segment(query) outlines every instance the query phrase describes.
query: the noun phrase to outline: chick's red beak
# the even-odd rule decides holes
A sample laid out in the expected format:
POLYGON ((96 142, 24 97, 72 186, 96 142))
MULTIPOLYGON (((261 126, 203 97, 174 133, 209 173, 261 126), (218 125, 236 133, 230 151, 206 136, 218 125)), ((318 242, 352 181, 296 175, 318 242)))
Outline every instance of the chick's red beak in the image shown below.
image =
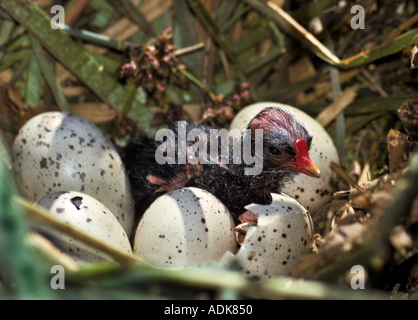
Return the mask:
POLYGON ((310 158, 308 152, 308 148, 305 141, 302 139, 298 139, 295 143, 296 157, 295 161, 288 164, 291 167, 296 171, 306 174, 306 175, 319 178, 320 176, 320 171, 313 161, 310 158))

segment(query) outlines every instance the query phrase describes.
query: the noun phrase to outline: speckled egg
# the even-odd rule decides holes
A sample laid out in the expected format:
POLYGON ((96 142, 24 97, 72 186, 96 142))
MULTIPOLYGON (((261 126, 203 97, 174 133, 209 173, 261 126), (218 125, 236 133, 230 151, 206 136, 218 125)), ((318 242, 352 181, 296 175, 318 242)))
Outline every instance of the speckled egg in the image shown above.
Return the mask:
MULTIPOLYGON (((109 245, 120 249, 121 252, 131 254, 132 252, 128 237, 122 226, 117 221, 113 213, 105 206, 95 199, 83 193, 72 191, 66 192, 62 191, 48 194, 39 199, 35 204, 43 207, 48 210, 51 215, 67 224, 87 233, 99 240, 109 245)), ((38 222, 31 222, 32 228, 49 238, 53 243, 65 253, 71 256, 76 261, 82 263, 106 260, 110 258, 107 254, 89 246, 77 239, 60 231, 45 225, 38 222)))
POLYGON ((133 201, 129 180, 119 155, 115 148, 98 127, 78 116, 61 112, 47 112, 34 117, 23 126, 15 139, 12 151, 12 163, 14 176, 21 195, 33 201, 40 199, 43 195, 58 191, 75 190, 90 195, 108 207, 115 215, 129 236, 132 232, 134 216, 133 201))
POLYGON ((323 127, 311 117, 302 111, 291 106, 274 102, 261 102, 246 107, 238 113, 231 123, 230 130, 235 129, 244 130, 248 124, 259 112, 268 107, 275 107, 280 108, 290 113, 296 120, 300 122, 313 137, 311 148, 309 151, 309 156, 319 169, 321 173, 321 178, 310 177, 303 174, 299 174, 282 188, 282 191, 297 199, 307 208, 310 213, 313 213, 324 205, 329 202, 335 190, 336 186, 337 177, 334 172, 330 169, 330 162, 339 163, 338 153, 334 144, 331 138, 323 127))
POLYGON ((312 221, 308 212, 296 199, 284 194, 272 194, 273 202, 269 205, 263 205, 253 204, 246 206, 246 209, 251 211, 258 216, 258 221, 256 226, 249 226, 243 242, 236 256, 242 267, 243 272, 249 277, 253 277, 262 278, 280 275, 287 275, 298 262, 310 253, 313 240, 313 228, 312 221))
POLYGON ((134 254, 144 259, 153 265, 160 267, 180 268, 194 266, 202 266, 212 261, 217 263, 226 251, 236 252, 237 246, 233 231, 234 221, 226 206, 210 193, 202 189, 191 187, 168 192, 155 200, 144 214, 139 223, 134 240, 134 254))

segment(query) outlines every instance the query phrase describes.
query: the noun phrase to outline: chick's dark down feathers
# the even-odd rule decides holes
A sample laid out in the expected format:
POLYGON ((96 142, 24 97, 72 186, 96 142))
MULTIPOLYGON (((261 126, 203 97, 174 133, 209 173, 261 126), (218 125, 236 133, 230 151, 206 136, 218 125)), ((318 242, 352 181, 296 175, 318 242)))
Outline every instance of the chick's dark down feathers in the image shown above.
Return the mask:
MULTIPOLYGON (((174 133, 175 141, 171 144, 175 151, 175 159, 171 159, 173 163, 159 164, 156 159, 156 150, 163 142, 153 140, 144 136, 127 146, 121 153, 124 164, 128 172, 136 205, 136 211, 140 217, 153 201, 161 195, 169 191, 186 187, 195 187, 207 190, 223 202, 228 208, 236 221, 238 216, 246 211, 244 207, 251 203, 267 204, 271 203, 272 198, 270 193, 279 191, 284 183, 298 173, 286 164, 295 162, 297 154, 295 147, 296 140, 303 140, 309 150, 312 139, 304 127, 283 110, 275 108, 267 108, 262 111, 249 123, 247 132, 241 137, 239 161, 235 158, 236 152, 232 146, 227 145, 227 152, 228 162, 222 155, 222 141, 218 137, 218 155, 217 159, 210 158, 210 127, 200 124, 186 124, 186 134, 195 129, 199 129, 207 139, 207 152, 205 156, 208 163, 193 163, 188 158, 185 164, 178 164, 181 152, 178 141, 180 131, 178 125, 169 128, 174 133), (251 134, 251 155, 255 156, 255 146, 257 142, 254 134, 256 129, 262 129, 262 169, 260 174, 245 174, 247 169, 255 166, 250 164, 243 160, 245 134, 251 134)), ((186 153, 194 145, 197 141, 187 141, 186 153)), ((204 156, 195 152, 195 156, 204 156)))

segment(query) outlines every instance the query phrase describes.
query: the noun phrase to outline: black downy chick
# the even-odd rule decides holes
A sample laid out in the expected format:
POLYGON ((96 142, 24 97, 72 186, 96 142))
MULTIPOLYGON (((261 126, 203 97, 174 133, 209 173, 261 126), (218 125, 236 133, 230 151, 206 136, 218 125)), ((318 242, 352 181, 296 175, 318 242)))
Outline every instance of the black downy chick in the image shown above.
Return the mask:
MULTIPOLYGON (((200 124, 187 124, 185 130, 186 134, 195 129, 199 129, 207 143, 206 161, 211 163, 203 164, 202 161, 194 163, 189 159, 183 164, 178 164, 179 158, 187 153, 197 141, 187 141, 186 150, 182 151, 177 143, 180 131, 178 126, 170 128, 174 132, 175 142, 172 138, 170 143, 156 141, 143 137, 126 147, 121 153, 125 166, 128 171, 136 205, 136 211, 140 217, 153 201, 166 192, 185 187, 196 187, 207 190, 214 195, 227 206, 236 221, 240 215, 246 211, 244 207, 251 203, 270 204, 272 200, 270 192, 279 192, 284 183, 300 172, 310 176, 319 177, 321 172, 309 157, 308 153, 312 140, 305 128, 288 113, 280 109, 274 108, 266 108, 253 118, 241 137, 240 152, 234 151, 234 146, 227 144, 227 154, 228 162, 222 155, 221 144, 218 139, 218 156, 216 160, 210 157, 210 127, 200 124), (251 156, 256 157, 255 153, 257 141, 256 129, 262 129, 262 155, 260 165, 255 161, 253 165, 248 165, 244 159, 246 138, 250 140, 251 146, 251 156), (164 143, 175 150, 170 159, 173 164, 159 164, 156 160, 156 150, 164 143), (259 174, 246 174, 246 169, 256 169, 257 164, 262 166, 259 174)), ((193 149, 195 160, 201 150, 193 149)), ((163 154, 169 159, 168 151, 163 154)))

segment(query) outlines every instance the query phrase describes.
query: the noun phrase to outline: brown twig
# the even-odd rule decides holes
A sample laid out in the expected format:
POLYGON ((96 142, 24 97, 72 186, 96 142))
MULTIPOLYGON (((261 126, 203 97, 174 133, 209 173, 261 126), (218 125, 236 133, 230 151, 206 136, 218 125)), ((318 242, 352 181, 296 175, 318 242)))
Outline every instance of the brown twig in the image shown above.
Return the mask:
POLYGON ((408 146, 407 136, 399 131, 391 129, 387 136, 388 155, 389 161, 389 173, 393 173, 402 166, 405 162, 403 155, 407 150, 408 146))
POLYGON ((386 97, 388 97, 389 96, 379 84, 375 81, 367 70, 363 69, 362 68, 361 72, 367 80, 371 85, 374 90, 378 92, 381 96, 386 97))
POLYGON ((324 127, 328 126, 341 112, 343 112, 346 107, 354 100, 357 95, 356 91, 350 87, 347 87, 342 93, 335 101, 326 108, 317 116, 315 120, 321 124, 324 127))
POLYGON ((80 15, 82 12, 86 7, 90 1, 91 0, 80 0, 78 1, 74 1, 73 4, 69 10, 66 10, 65 15, 65 24, 69 26, 71 26, 74 22, 80 15))
POLYGON ((397 37, 404 31, 412 26, 418 22, 418 14, 416 14, 410 18, 405 22, 395 29, 389 34, 384 42, 384 44, 385 44, 393 40, 397 37))

